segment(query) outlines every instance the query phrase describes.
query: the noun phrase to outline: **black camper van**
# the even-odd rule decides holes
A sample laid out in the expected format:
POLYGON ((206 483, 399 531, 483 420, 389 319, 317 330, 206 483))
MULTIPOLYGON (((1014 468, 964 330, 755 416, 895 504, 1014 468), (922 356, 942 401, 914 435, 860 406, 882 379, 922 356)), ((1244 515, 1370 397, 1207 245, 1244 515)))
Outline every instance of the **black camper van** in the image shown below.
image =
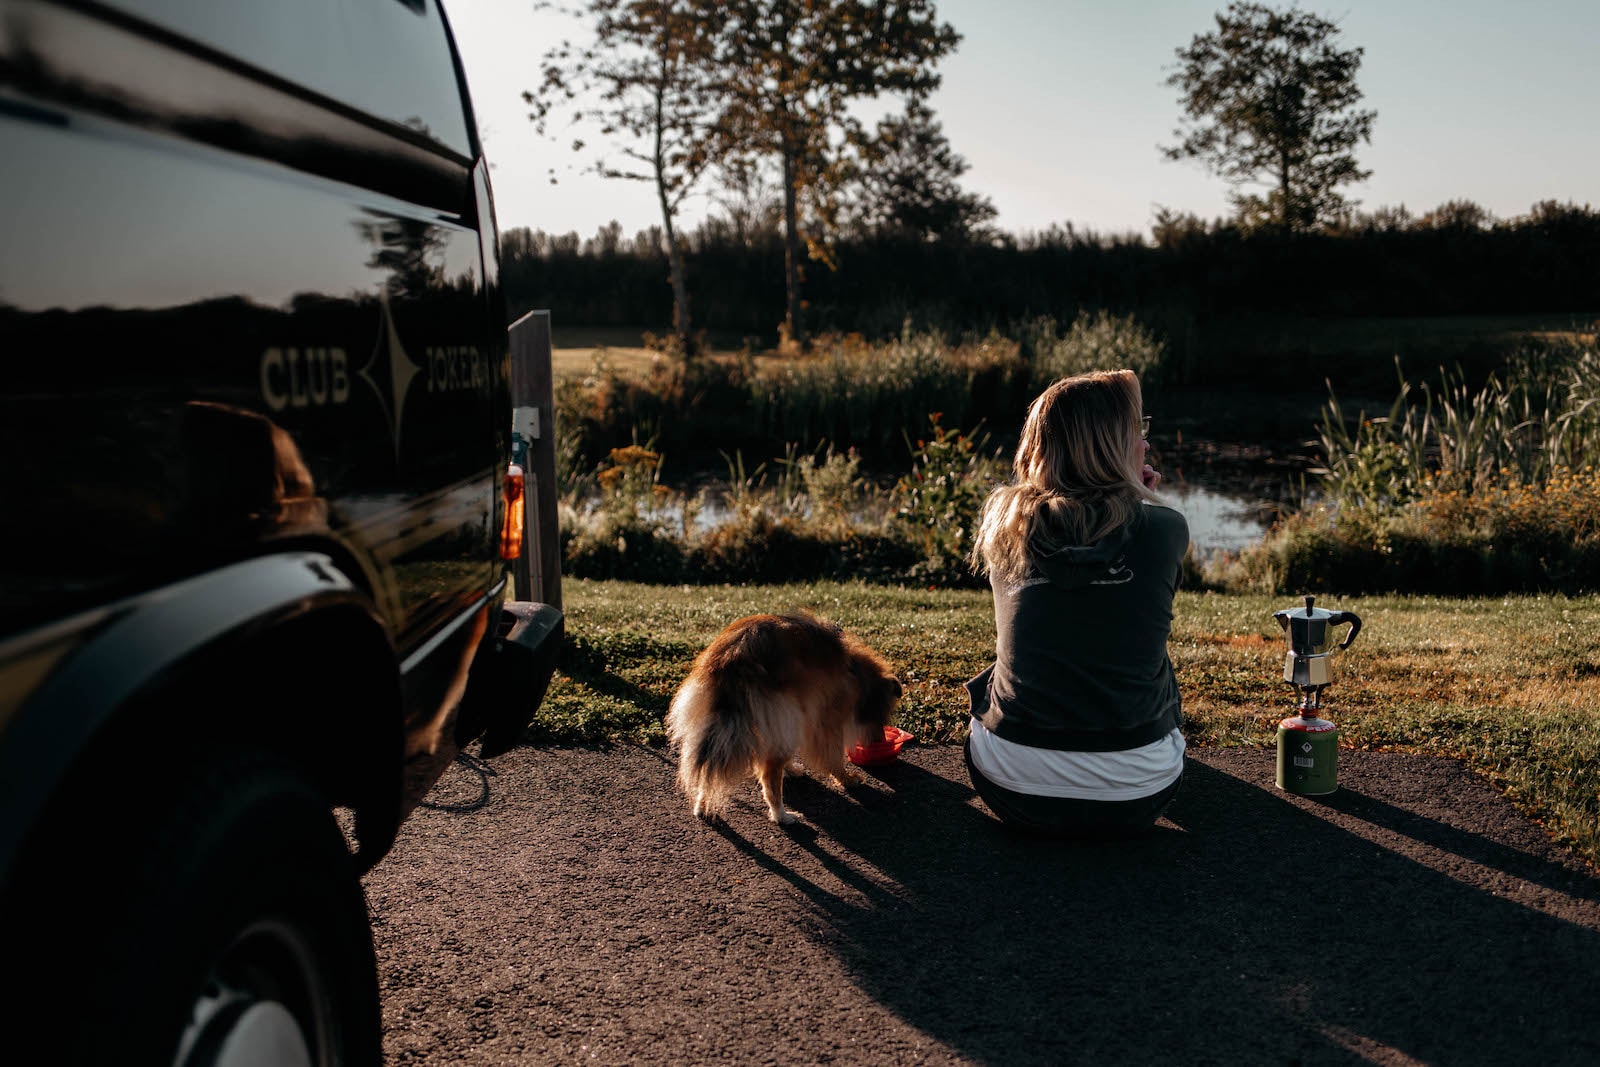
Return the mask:
POLYGON ((508 583, 523 503, 514 477, 507 331, 490 186, 459 61, 438 0, 0 0, 0 910, 5 1041, 50 1063, 231 1064, 270 1049, 275 1063, 359 1064, 379 1061, 376 979, 360 874, 384 855, 407 814, 465 745, 489 755, 512 746, 543 696, 563 629, 558 600, 516 599, 508 583))

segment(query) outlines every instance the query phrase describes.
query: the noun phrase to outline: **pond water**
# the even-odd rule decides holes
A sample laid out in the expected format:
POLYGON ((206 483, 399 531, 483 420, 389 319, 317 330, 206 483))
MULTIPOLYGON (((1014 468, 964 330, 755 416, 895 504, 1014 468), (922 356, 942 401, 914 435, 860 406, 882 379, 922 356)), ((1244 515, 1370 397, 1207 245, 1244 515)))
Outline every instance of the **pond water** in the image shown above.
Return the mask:
MULTIPOLYGON (((1161 500, 1185 516, 1197 554, 1203 559, 1224 552, 1236 552, 1259 540, 1272 523, 1275 503, 1248 489, 1232 486, 1238 479, 1220 479, 1215 483, 1187 479, 1163 484, 1157 490, 1161 500)), ((701 531, 717 527, 728 520, 733 512, 725 500, 726 484, 708 483, 701 486, 692 522, 701 531)), ((674 503, 656 510, 655 517, 673 524, 683 522, 683 508, 674 503)))
POLYGON ((1272 523, 1271 504, 1255 496, 1189 482, 1159 486, 1158 496, 1186 517, 1197 555, 1203 558, 1223 552, 1236 552, 1259 540, 1272 523))

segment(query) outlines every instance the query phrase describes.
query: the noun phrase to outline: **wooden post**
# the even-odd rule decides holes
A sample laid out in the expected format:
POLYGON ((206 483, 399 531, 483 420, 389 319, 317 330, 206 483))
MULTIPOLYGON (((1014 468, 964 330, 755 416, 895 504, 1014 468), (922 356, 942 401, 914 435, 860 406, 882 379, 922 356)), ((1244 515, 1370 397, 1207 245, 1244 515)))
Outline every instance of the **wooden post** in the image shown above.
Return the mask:
POLYGON ((516 599, 545 603, 561 609, 560 565, 561 561, 556 479, 552 352, 550 313, 546 309, 527 313, 510 326, 511 394, 513 409, 513 431, 521 437, 526 447, 524 508, 525 512, 523 553, 514 570, 516 599))

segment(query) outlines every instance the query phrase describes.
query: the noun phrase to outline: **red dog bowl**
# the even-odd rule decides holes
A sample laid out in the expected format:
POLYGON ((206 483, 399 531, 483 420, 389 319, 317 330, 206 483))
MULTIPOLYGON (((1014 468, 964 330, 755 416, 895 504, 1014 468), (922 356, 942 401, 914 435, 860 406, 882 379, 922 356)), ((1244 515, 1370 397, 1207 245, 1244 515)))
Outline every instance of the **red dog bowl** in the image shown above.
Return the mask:
POLYGON ((856 765, 869 766, 889 763, 896 759, 899 751, 905 743, 913 739, 913 735, 894 726, 884 727, 882 740, 872 741, 857 745, 848 752, 848 759, 856 765))

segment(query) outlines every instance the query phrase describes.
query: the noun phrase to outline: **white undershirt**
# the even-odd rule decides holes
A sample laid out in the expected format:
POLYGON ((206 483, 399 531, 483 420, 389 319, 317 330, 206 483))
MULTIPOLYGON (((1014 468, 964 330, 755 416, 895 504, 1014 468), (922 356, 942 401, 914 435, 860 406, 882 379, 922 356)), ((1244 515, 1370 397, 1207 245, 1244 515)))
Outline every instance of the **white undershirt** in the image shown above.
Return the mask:
POLYGON ((1058 751, 1022 745, 1002 738, 987 730, 975 717, 970 722, 970 752, 974 765, 985 778, 1001 787, 1027 795, 1108 801, 1134 800, 1153 795, 1175 782, 1181 773, 1186 745, 1180 728, 1174 728, 1168 735, 1144 746, 1125 751, 1103 752, 1058 751))

